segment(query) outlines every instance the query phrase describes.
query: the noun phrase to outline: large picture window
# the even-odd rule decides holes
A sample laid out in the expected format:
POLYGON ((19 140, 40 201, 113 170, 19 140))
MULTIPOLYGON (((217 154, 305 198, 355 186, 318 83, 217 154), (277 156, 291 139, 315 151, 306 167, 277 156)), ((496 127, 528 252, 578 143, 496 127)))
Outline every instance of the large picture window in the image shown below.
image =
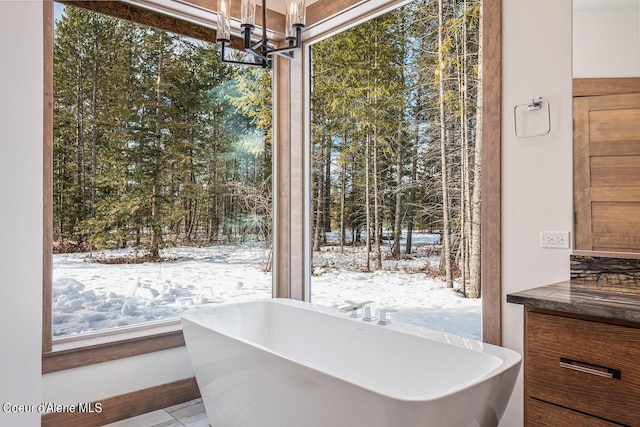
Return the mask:
POLYGON ((272 296, 271 265, 272 230, 271 73, 267 70, 240 68, 221 64, 216 45, 78 8, 56 4, 54 51, 53 230, 52 308, 51 333, 57 338, 177 318, 186 309, 227 302, 266 298, 272 296))
MULTIPOLYGON (((109 235, 104 229, 101 236, 93 238, 95 244, 109 241, 116 244, 110 247, 84 246, 90 250, 84 253, 80 250, 89 236, 87 226, 92 222, 75 220, 75 226, 81 226, 79 230, 70 229, 86 240, 68 235, 56 234, 59 218, 54 219, 53 206, 57 203, 58 193, 54 204, 47 200, 53 200, 52 166, 54 166, 53 146, 53 89, 53 39, 54 20, 49 18, 51 2, 44 2, 45 7, 44 62, 45 79, 44 104, 45 117, 44 142, 45 159, 44 170, 44 262, 43 290, 44 294, 43 315, 43 369, 44 373, 179 346, 183 344, 181 331, 177 328, 146 328, 146 325, 167 319, 187 307, 197 306, 205 300, 198 297, 191 285, 180 281, 181 286, 162 288, 169 296, 160 297, 163 293, 156 287, 157 295, 150 289, 154 286, 142 279, 129 280, 130 274, 123 274, 124 270, 134 271, 143 265, 142 260, 152 255, 153 221, 138 228, 117 224, 109 235), (120 273, 120 279, 124 278, 130 285, 122 288, 121 298, 114 290, 114 308, 107 312, 115 317, 109 319, 94 319, 95 325, 82 316, 87 315, 85 303, 90 304, 81 298, 73 298, 93 289, 80 280, 80 275, 72 276, 83 268, 112 268, 120 273), (65 264, 80 267, 62 280, 64 292, 53 295, 52 282, 61 278, 56 267, 65 264), (102 263, 77 261, 83 255, 104 259, 115 257, 121 260, 126 257, 136 258, 136 263, 126 264, 119 263, 111 264, 109 260, 102 263), (106 330, 92 327, 99 326, 110 330, 112 326, 131 324, 138 320, 145 326, 142 331, 138 328, 125 328, 131 334, 124 334, 122 326, 115 329, 116 334, 89 334, 94 331, 106 330), (52 321, 54 314, 58 314, 60 322, 55 341, 53 348, 51 338, 54 332, 52 321), (121 234, 128 234, 127 241, 134 242, 134 247, 113 249, 122 241, 121 234), (143 305, 135 300, 143 295, 152 296, 154 300, 143 305), (151 309, 165 298, 169 301, 154 314, 151 309), (126 312, 133 313, 132 317, 144 313, 148 315, 144 320, 127 318, 126 312), (90 325, 79 334, 74 324, 85 324, 84 320, 90 325), (54 267, 51 262, 52 242, 55 246, 54 267), (136 243, 138 237, 130 238, 140 232, 140 245, 136 243), (117 321, 116 316, 123 316, 122 322, 117 321), (163 310, 175 312, 163 314, 163 310), (81 339, 74 340, 75 335, 81 339)), ((483 48, 485 61, 477 67, 484 73, 483 84, 484 95, 482 99, 483 159, 482 186, 483 190, 482 209, 482 341, 497 344, 501 342, 501 326, 500 207, 500 162, 494 160, 500 158, 500 111, 501 105, 500 92, 500 40, 501 6, 499 1, 486 0, 482 2, 483 48)), ((265 265, 270 265, 271 239, 267 238, 264 244, 252 237, 261 233, 248 224, 263 223, 265 235, 272 233, 270 213, 272 209, 271 198, 271 178, 269 173, 269 179, 261 181, 262 185, 246 186, 232 186, 217 180, 219 187, 213 190, 226 194, 227 199, 219 198, 221 210, 230 215, 219 223, 218 239, 210 244, 205 242, 206 230, 201 228, 194 233, 190 242, 178 236, 185 233, 187 220, 184 214, 190 208, 182 208, 181 218, 172 224, 180 223, 178 231, 171 224, 162 226, 163 237, 158 247, 158 254, 163 262, 147 262, 158 272, 162 273, 181 262, 173 252, 179 252, 184 248, 195 248, 204 252, 209 248, 220 249, 220 258, 225 257, 229 260, 225 264, 228 270, 239 270, 249 264, 242 261, 248 254, 241 249, 251 246, 260 248, 253 257, 259 264, 256 269, 269 280, 263 293, 271 297, 271 273, 261 272, 265 265), (268 198, 244 197, 258 187, 269 187, 268 198), (254 203, 242 213, 241 200, 254 203), (244 224, 231 229, 225 225, 234 224, 244 224), (234 242, 227 250, 224 244, 234 242)), ((277 145, 274 163, 278 184, 278 207, 274 210, 278 220, 279 232, 272 231, 274 235, 280 236, 276 249, 280 255, 275 254, 275 269, 280 275, 277 286, 277 295, 309 298, 306 276, 311 258, 302 251, 287 252, 288 239, 300 240, 301 236, 289 234, 292 228, 299 231, 301 224, 288 221, 304 221, 296 216, 298 207, 307 203, 298 203, 298 192, 302 188, 292 186, 286 166, 288 160, 292 160, 291 172, 297 179, 307 172, 307 163, 299 161, 302 157, 298 151, 298 146, 292 143, 290 153, 287 131, 306 135, 306 124, 302 122, 302 114, 287 114, 289 108, 306 99, 308 81, 301 83, 299 77, 290 78, 289 74, 300 72, 300 63, 293 61, 293 67, 276 67, 278 79, 274 86, 278 103, 274 107, 279 124, 276 128, 279 132, 275 137, 277 145), (289 203, 291 198, 296 209, 290 209, 289 203), (287 257, 295 261, 287 263, 287 257), (290 276, 291 284, 286 281, 290 276), (290 88, 290 82, 296 83, 290 88)), ((243 138, 226 146, 228 151, 218 152, 220 160, 224 158, 227 163, 241 162, 252 163, 254 176, 258 176, 257 170, 261 168, 265 178, 267 168, 271 168, 271 94, 263 95, 271 90, 271 85, 258 83, 263 79, 270 81, 270 73, 251 76, 256 70, 244 70, 230 69, 230 79, 239 82, 247 73, 246 86, 258 89, 240 105, 227 103, 228 111, 234 110, 246 119, 241 122, 226 121, 224 126, 235 131, 240 130, 239 123, 248 123, 248 135, 264 137, 264 153, 256 155, 255 146, 249 142, 256 138, 243 138), (257 107, 256 101, 267 103, 257 107), (245 157, 249 152, 253 155, 245 157)), ((177 18, 172 18, 154 11, 144 10, 128 3, 114 2, 66 2, 102 11, 110 15, 141 22, 179 34, 185 34, 199 40, 215 41, 215 30, 177 18)), ((330 26, 337 28, 345 23, 337 3, 318 2, 311 5, 308 12, 308 22, 309 34, 314 34, 305 46, 327 37, 324 29, 314 33, 316 25, 332 18, 330 26)), ((91 165, 90 145, 94 129, 99 131, 104 124, 99 114, 94 124, 90 115, 94 105, 88 102, 81 103, 84 131, 75 135, 84 135, 84 139, 79 139, 85 147, 84 155, 85 169, 91 165)), ((247 296, 252 292, 263 292, 257 281, 236 280, 234 288, 229 281, 224 300, 232 294, 247 296)), ((174 96, 172 86, 166 85, 161 93, 161 101, 171 101, 158 111, 164 113, 163 108, 170 110, 178 107, 182 101, 174 96)), ((160 126, 160 141, 166 145, 174 134, 176 115, 166 115, 165 130, 160 126)), ((180 203, 176 203, 172 193, 161 193, 160 202, 157 206, 161 210, 179 212, 180 203), (166 203, 169 199, 175 202, 172 209, 166 203)), ((81 59, 85 67, 84 80, 71 75, 79 70, 72 68, 63 72, 70 79, 78 79, 85 92, 94 85, 87 80, 91 73, 86 59, 81 59)), ((195 215, 193 223, 196 228, 205 226, 199 220, 207 208, 201 195, 193 193, 198 206, 191 210, 195 215)), ((228 94, 232 96, 237 95, 240 84, 233 86, 222 81, 211 95, 228 94)), ((215 269, 211 261, 217 258, 213 255, 209 259, 206 282, 222 283, 218 279, 221 270, 215 269)), ((313 274, 314 286, 317 291, 318 279, 323 277, 324 266, 314 261, 313 274)), ((151 110, 157 94, 148 88, 144 108, 151 110)), ((109 107, 114 101, 97 97, 96 112, 109 107)), ((55 3, 56 12, 55 21, 62 20, 64 6, 55 3)), ((168 187, 178 190, 184 195, 190 194, 186 189, 193 190, 192 185, 168 187)), ((81 203, 66 205, 73 211, 90 207, 81 203)), ((210 298, 211 293, 199 296, 206 298, 207 304, 216 304, 220 299, 210 298)), ((101 78, 106 78, 110 71, 106 66, 97 70, 101 78)), ((130 93, 118 89, 115 98, 133 97, 130 93)), ((184 39, 185 44, 204 45, 192 39, 184 39)), ((161 80, 162 86, 170 81, 170 75, 164 75, 161 80)), ((313 200, 314 222, 317 217, 317 201, 313 200)), ((346 297, 336 294, 333 298, 341 304, 346 297)), ((316 230, 312 224, 306 231, 312 231, 309 236, 315 237, 316 230)), ((191 254, 191 262, 206 257, 191 254)), ((91 47, 87 44, 83 49, 90 58, 91 47)), ((191 265, 183 264, 179 271, 188 271, 191 265)), ((58 153, 58 129, 56 124, 56 156, 58 153)), ((64 161, 78 161, 69 153, 64 161)), ((247 169, 236 173, 248 176, 252 173, 247 169)), ((101 290, 92 290, 97 297, 102 297, 101 290)), ((78 37, 74 44, 79 45, 85 37, 78 37)), ((335 238, 336 227, 334 222, 333 235, 329 234, 328 238, 335 238)), ((139 129, 153 133, 152 128, 148 127, 139 129)), ((378 303, 393 305, 389 299, 378 303)), ((387 2, 386 8, 400 2, 387 2)), ((115 283, 111 279, 103 278, 104 282, 115 283)), ((306 54, 311 50, 305 50, 304 60, 309 59, 306 54)), ((128 122, 122 120, 121 125, 130 126, 128 122)), ((165 33, 172 40, 175 34, 165 33)), ((318 187, 313 187, 314 194, 318 193, 318 187)), ((85 176, 85 195, 88 184, 85 176)), ((126 25, 126 20, 115 20, 126 25)), ((367 273, 371 278, 378 273, 367 273)), ((361 301, 369 298, 364 293, 361 301)), ((93 297, 90 292, 83 297, 93 297)), ((56 68, 56 80, 60 71, 56 68)), ((130 152, 134 145, 126 147, 130 152)), ((313 302, 319 302, 316 294, 313 302)), ((146 219, 155 219, 147 214, 146 219)), ((313 239, 309 238, 306 242, 312 243, 313 239)), ((153 140, 147 133, 148 141, 153 140)), ((178 158, 171 161, 180 163, 178 158)), ((213 110, 206 114, 216 114, 213 110)), ((159 187, 163 192, 167 187, 159 187)), ((98 318, 103 316, 96 311, 98 318)), ((366 3, 362 8, 368 10, 366 3)), ((138 182, 130 181, 132 186, 138 182)), ((106 47, 101 45, 100 52, 106 47)), ((96 196, 100 189, 96 187, 96 196)), ((326 301, 330 305, 336 302, 326 301)), ((149 204, 145 209, 152 209, 149 204)), ((149 55, 149 60, 155 56, 149 55)), ((73 101, 67 101, 71 106, 73 101)), ((390 196, 385 192, 384 197, 390 196)), ((96 220, 93 226, 98 225, 96 220)), ((156 30, 146 29, 151 32, 156 30)))
POLYGON ((340 307, 372 301, 380 306, 397 310, 394 316, 398 320, 477 339, 481 339, 481 252, 480 248, 481 144, 477 124, 482 120, 478 84, 480 2, 433 2, 415 1, 311 45, 311 58, 312 224, 313 268, 311 282, 311 300, 316 303, 340 307))

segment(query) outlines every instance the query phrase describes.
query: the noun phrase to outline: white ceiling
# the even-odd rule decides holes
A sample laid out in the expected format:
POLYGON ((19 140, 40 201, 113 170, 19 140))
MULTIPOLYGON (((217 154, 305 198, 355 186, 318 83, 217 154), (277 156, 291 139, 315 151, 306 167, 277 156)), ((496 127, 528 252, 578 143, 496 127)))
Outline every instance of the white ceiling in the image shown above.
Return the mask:
MULTIPOLYGON (((266 0, 266 5, 267 9, 273 10, 281 13, 284 14, 286 9, 286 0, 266 0)), ((314 3, 319 0, 306 0, 306 5, 308 6, 313 3, 314 3)), ((262 0, 257 0, 257 3, 260 4, 262 0)), ((235 0, 230 0, 233 1, 235 0)))

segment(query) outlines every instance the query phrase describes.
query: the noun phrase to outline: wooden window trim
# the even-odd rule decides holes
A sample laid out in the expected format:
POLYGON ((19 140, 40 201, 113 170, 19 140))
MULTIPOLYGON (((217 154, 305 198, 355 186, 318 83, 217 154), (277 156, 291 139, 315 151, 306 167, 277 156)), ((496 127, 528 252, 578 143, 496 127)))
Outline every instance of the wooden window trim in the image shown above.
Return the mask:
MULTIPOLYGON (((482 122, 482 199, 481 203, 482 219, 481 229, 482 335, 482 341, 491 344, 502 345, 502 249, 501 220, 502 198, 501 169, 502 85, 502 0, 482 0, 482 29, 483 69, 482 122)), ((307 12, 312 21, 311 26, 316 26, 333 17, 337 23, 328 31, 314 34, 310 43, 336 33, 338 29, 352 24, 341 19, 344 11, 337 11, 333 5, 318 2, 313 4, 307 12)), ((294 285, 300 288, 296 293, 307 298, 306 291, 307 278, 304 273, 298 276, 283 276, 283 280, 290 279, 289 286, 292 295, 294 285)), ((406 2, 403 0, 397 0, 388 2, 369 12, 369 16, 388 10, 406 2)), ((355 0, 340 0, 336 2, 349 10, 368 2, 355 0)), ((303 89, 297 88, 289 94, 299 99, 303 97, 303 89)), ((303 131, 295 135, 308 143, 310 136, 305 136, 303 131)), ((300 259, 300 254, 290 253, 284 259, 300 259)), ((301 199, 301 205, 309 202, 301 199)), ((283 102, 285 110, 289 104, 283 102)), ((289 235, 288 239, 295 238, 289 235)))
POLYGON ((200 397, 198 386, 194 377, 185 379, 124 394, 98 401, 90 402, 89 408, 94 408, 94 412, 68 412, 46 413, 41 416, 41 427, 48 427, 64 426, 69 427, 97 427, 157 410, 192 400, 200 397), (97 404, 100 404, 100 412, 97 411, 97 404))
POLYGON ((482 43, 483 55, 482 74, 483 78, 482 115, 482 199, 481 203, 482 219, 481 225, 482 313, 482 340, 488 344, 502 345, 502 235, 501 231, 502 225, 501 217, 502 201, 501 163, 502 155, 501 147, 502 109, 502 0, 482 0, 482 43))
POLYGON ((53 0, 44 0, 43 5, 43 21, 44 25, 43 38, 43 72, 44 76, 43 85, 43 205, 43 270, 42 347, 43 354, 52 351, 52 268, 53 224, 53 97, 53 78, 54 22, 53 0))
MULTIPOLYGON (((152 27, 215 44, 216 43, 217 33, 215 29, 209 28, 162 14, 146 9, 118 1, 90 0, 55 0, 63 4, 78 7, 102 14, 143 25, 152 27)), ((239 37, 232 37, 231 44, 231 48, 242 48, 244 41, 239 37)))
POLYGON ((43 354, 42 365, 42 373, 45 374, 84 366, 99 363, 180 347, 185 345, 182 330, 180 324, 174 323, 173 327, 155 328, 147 328, 130 333, 125 330, 115 332, 110 336, 94 338, 90 336, 84 336, 79 340, 69 343, 55 344, 52 351, 43 354))

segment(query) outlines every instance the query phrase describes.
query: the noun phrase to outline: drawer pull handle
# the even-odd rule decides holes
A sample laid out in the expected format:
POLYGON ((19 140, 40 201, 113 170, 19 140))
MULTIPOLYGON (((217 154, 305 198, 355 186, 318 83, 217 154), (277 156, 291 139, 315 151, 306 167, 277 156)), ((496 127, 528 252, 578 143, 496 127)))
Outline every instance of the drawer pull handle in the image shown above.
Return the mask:
POLYGON ((621 371, 617 369, 608 368, 583 362, 575 361, 570 359, 564 358, 560 358, 560 367, 569 369, 589 374, 603 377, 613 379, 621 379, 621 371))

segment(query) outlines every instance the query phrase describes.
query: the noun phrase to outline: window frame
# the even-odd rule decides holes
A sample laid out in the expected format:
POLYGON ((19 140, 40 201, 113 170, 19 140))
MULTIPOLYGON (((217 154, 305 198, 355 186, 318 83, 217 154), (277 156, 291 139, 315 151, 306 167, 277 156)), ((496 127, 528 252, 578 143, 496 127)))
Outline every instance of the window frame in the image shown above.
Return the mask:
MULTIPOLYGON (((502 0, 481 0, 483 71, 481 108, 483 112, 482 119, 482 161, 481 238, 482 327, 481 341, 499 346, 502 342, 502 323, 501 210, 501 170, 502 52, 501 42, 502 20, 502 0)), ((311 60, 310 48, 313 44, 388 12, 409 2, 405 0, 386 1, 380 8, 374 8, 368 13, 354 20, 343 20, 330 28, 308 31, 313 34, 303 44, 305 55, 305 85, 303 105, 305 111, 310 111, 311 83, 310 67, 307 62, 311 60)), ((304 201, 305 208, 311 213, 311 145, 310 118, 306 118, 304 123, 306 195, 304 201)), ((310 270, 304 277, 304 289, 300 291, 308 302, 310 298, 310 270)), ((311 235, 311 223, 310 214, 306 214, 305 230, 307 237, 311 235)), ((311 256, 310 245, 307 245, 306 262, 310 265, 311 256)))
MULTIPOLYGON (((43 58, 44 76, 43 169, 44 173, 43 184, 43 285, 42 370, 43 374, 184 346, 185 345, 179 318, 165 321, 95 332, 76 337, 66 337, 54 340, 52 334, 52 280, 53 258, 52 248, 53 238, 53 137, 54 131, 53 108, 54 0, 43 0, 43 58)), ((59 3, 80 7, 117 18, 127 20, 206 41, 215 43, 216 31, 206 27, 120 2, 93 2, 60 0, 59 3)), ((233 37, 231 47, 241 46, 242 40, 233 37)))
MULTIPOLYGON (((302 54, 290 61, 278 58, 274 67, 274 186, 280 193, 274 195, 274 297, 308 299, 310 249, 306 247, 309 224, 308 215, 310 199, 306 186, 309 182, 309 138, 304 109, 295 106, 308 106, 309 73, 304 61, 308 58, 309 41, 305 41, 302 54), (290 141, 302 140, 305 146, 292 153, 290 141), (304 73, 305 79, 295 78, 296 73, 304 73), (285 185, 289 193, 281 191, 280 185, 285 185)), ((43 106, 43 169, 44 173, 43 254, 42 358, 43 374, 184 346, 184 340, 179 322, 122 330, 54 344, 52 334, 52 234, 53 192, 53 0, 43 0, 44 75, 43 106)), ((482 342, 501 345, 501 308, 502 304, 501 263, 501 35, 502 0, 482 0, 483 46, 483 98, 482 255, 482 342)), ((307 15, 311 21, 309 27, 326 34, 340 31, 353 23, 352 12, 362 1, 342 0, 331 4, 321 2, 311 5, 307 15), (333 28, 325 29, 330 20, 333 28)), ((112 16, 116 16, 117 10, 142 9, 120 2, 96 2, 60 1, 66 4, 98 5, 109 3, 112 16)), ((400 5, 402 0, 369 0, 369 10, 382 13, 400 5)), ((156 12, 144 11, 153 23, 159 16, 164 23, 176 22, 185 28, 202 29, 200 25, 161 15, 156 12)), ((201 0, 193 0, 197 6, 201 0)))

